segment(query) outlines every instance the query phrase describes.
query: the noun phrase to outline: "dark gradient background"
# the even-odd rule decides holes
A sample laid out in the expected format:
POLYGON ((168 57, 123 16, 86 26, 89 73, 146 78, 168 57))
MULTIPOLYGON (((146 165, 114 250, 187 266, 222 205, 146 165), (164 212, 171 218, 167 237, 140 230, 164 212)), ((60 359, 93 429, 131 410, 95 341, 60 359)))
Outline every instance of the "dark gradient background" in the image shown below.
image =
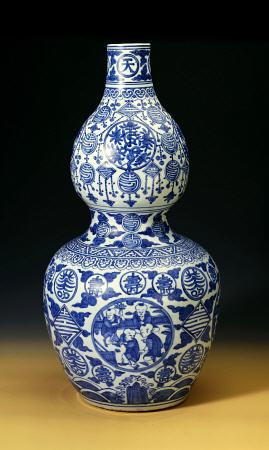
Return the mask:
POLYGON ((4 124, 2 147, 3 181, 1 210, 3 214, 1 288, 1 334, 6 339, 21 339, 30 335, 32 339, 47 338, 42 309, 42 291, 43 275, 50 259, 60 246, 86 230, 90 217, 87 208, 75 194, 70 178, 69 165, 73 141, 81 125, 97 106, 103 93, 106 67, 106 44, 116 42, 152 42, 152 72, 156 91, 161 103, 180 125, 186 138, 190 153, 191 170, 187 190, 183 198, 170 212, 168 217, 174 230, 198 242, 209 251, 219 266, 222 283, 221 314, 216 337, 221 340, 251 340, 268 336, 268 273, 266 265, 265 212, 265 187, 268 183, 268 116, 269 42, 265 40, 201 38, 180 38, 162 39, 155 36, 108 36, 97 39, 71 36, 67 37, 22 37, 4 39, 2 54, 4 81, 2 85, 4 124))

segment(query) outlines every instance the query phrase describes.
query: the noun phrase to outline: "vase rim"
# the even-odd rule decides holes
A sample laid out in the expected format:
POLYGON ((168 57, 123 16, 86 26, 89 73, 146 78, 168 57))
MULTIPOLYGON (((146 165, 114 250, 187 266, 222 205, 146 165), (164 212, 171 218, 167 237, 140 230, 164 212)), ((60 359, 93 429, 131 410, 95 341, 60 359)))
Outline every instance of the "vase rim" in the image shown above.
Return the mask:
POLYGON ((150 43, 119 43, 117 44, 107 44, 107 47, 129 47, 127 48, 132 47, 142 47, 140 46, 146 47, 150 47, 150 43))

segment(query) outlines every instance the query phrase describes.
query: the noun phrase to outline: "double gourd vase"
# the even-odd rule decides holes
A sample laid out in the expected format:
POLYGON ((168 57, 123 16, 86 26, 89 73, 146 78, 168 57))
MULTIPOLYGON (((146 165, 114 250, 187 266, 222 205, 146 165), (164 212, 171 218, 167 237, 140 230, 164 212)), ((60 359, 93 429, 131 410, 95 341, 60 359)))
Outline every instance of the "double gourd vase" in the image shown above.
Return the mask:
POLYGON ((71 161, 71 175, 75 190, 91 210, 91 222, 87 231, 62 247, 51 260, 45 275, 44 306, 47 327, 55 349, 72 384, 89 403, 103 408, 127 411, 146 411, 170 407, 184 401, 200 371, 211 345, 218 315, 219 289, 219 274, 213 259, 201 246, 171 229, 166 218, 167 212, 183 194, 187 183, 189 167, 188 150, 180 128, 159 102, 152 83, 149 44, 115 44, 107 47, 107 76, 103 98, 95 111, 84 123, 75 141, 71 161))

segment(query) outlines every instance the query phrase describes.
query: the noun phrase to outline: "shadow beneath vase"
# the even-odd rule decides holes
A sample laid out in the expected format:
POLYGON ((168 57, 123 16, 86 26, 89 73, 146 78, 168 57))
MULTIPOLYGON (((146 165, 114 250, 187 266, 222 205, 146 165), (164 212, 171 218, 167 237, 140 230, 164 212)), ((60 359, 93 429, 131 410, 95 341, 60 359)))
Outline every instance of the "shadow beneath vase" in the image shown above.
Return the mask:
POLYGON ((221 344, 216 345, 211 352, 199 377, 191 390, 190 394, 183 407, 186 407, 233 398, 234 398, 269 390, 269 351, 268 347, 262 346, 260 344, 248 346, 245 344, 226 343, 225 345, 221 344))

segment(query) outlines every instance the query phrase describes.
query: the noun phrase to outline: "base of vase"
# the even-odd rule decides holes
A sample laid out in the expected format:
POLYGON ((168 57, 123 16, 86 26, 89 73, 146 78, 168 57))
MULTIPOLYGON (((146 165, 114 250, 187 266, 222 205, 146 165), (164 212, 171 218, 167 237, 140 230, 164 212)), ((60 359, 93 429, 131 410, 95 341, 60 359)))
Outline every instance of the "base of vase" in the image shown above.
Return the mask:
POLYGON ((84 404, 90 405, 101 408, 114 411, 129 412, 146 412, 159 410, 173 407, 179 404, 180 404, 186 400, 188 396, 188 394, 183 398, 179 400, 172 401, 155 404, 136 405, 130 406, 132 405, 114 405, 104 404, 90 400, 89 400, 85 397, 83 395, 79 394, 80 399, 82 400, 84 404))

